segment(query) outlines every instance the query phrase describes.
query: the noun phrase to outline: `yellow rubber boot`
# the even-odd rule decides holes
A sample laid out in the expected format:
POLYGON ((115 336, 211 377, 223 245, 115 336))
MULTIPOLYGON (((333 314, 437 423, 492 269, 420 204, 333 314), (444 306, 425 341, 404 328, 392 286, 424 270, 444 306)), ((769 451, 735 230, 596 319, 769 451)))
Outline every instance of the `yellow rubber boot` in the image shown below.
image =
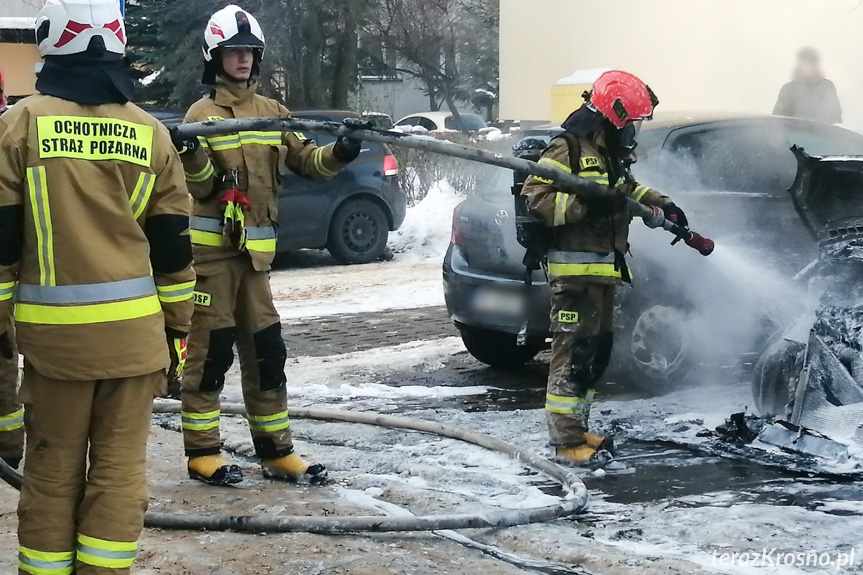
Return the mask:
POLYGON ((236 484, 242 481, 243 477, 242 470, 236 465, 232 464, 228 464, 221 454, 191 457, 188 463, 188 470, 190 478, 212 485, 220 486, 236 484))
POLYGON ((289 455, 262 461, 262 472, 264 477, 270 479, 320 485, 326 481, 328 474, 326 467, 320 464, 310 464, 294 452, 289 455))
POLYGON ((596 449, 586 444, 575 447, 569 447, 557 448, 556 452, 558 457, 570 463, 581 466, 585 466, 594 463, 593 459, 597 453, 596 449))
POLYGON ((597 451, 605 450, 612 454, 614 453, 614 442, 612 438, 600 436, 589 433, 585 433, 585 440, 587 445, 597 451))

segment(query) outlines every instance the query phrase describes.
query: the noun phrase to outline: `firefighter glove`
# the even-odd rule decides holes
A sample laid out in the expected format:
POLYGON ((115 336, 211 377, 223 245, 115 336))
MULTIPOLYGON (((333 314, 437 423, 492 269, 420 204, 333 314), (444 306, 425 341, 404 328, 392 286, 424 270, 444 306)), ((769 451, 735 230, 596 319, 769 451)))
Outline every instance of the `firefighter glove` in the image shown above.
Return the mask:
POLYGON ((171 363, 168 372, 168 383, 170 384, 181 379, 185 366, 187 355, 187 334, 173 330, 167 328, 166 333, 171 363))
POLYGON ((666 219, 663 210, 657 207, 650 207, 651 214, 643 217, 644 224, 648 227, 654 229, 663 227, 666 219))
POLYGON ((663 208, 665 218, 681 227, 688 229, 689 226, 687 217, 682 209, 672 202, 667 205, 663 208))
POLYGON ((177 150, 180 154, 193 153, 199 148, 199 142, 196 137, 190 138, 183 138, 180 134, 177 126, 172 126, 169 130, 172 142, 177 150))
POLYGON ((226 245, 231 248, 238 250, 243 250, 246 244, 247 236, 245 226, 245 212, 249 210, 251 206, 250 202, 246 196, 242 192, 235 188, 231 188, 224 192, 219 201, 224 210, 223 223, 223 238, 226 245))
POLYGON ((11 360, 14 354, 12 344, 9 338, 9 332, 0 334, 0 356, 7 360, 11 360))
POLYGON ((362 145, 362 140, 346 136, 340 136, 337 140, 333 148, 333 152, 337 160, 344 164, 348 164, 354 161, 359 156, 362 145))

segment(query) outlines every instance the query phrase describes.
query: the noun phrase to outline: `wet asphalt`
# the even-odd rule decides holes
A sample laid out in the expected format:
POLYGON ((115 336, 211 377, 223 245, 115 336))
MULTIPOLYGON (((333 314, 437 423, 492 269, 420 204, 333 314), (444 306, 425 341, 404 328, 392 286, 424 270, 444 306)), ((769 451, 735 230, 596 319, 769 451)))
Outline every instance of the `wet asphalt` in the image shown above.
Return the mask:
MULTIPOLYGON (((587 488, 601 492, 608 501, 620 503, 652 502, 711 493, 727 492, 733 494, 725 503, 761 503, 810 507, 828 496, 837 500, 860 500, 862 491, 859 483, 808 476, 741 460, 707 456, 676 446, 630 440, 618 445, 617 458, 630 468, 601 478, 585 477, 587 488)), ((400 400, 399 410, 408 413, 419 410, 456 409, 466 413, 492 411, 530 410, 543 408, 548 368, 548 352, 544 352, 520 370, 493 369, 477 361, 465 351, 454 355, 435 370, 408 367, 385 374, 377 383, 392 386, 445 386, 460 387, 483 386, 490 388, 486 394, 440 399, 400 400)), ((321 357, 368 350, 416 341, 431 341, 458 335, 443 306, 416 309, 394 310, 288 321, 282 326, 289 357, 321 357)), ((289 256, 287 264, 292 267, 314 267, 333 264, 326 255, 303 252, 289 256)), ((617 383, 601 390, 604 395, 618 399, 645 397, 644 390, 617 383)), ((747 377, 754 358, 746 355, 735 368, 735 377, 747 377)), ((698 497, 690 497, 693 506, 712 503, 698 503, 698 497)), ((559 487, 542 484, 551 493, 559 487)), ((841 516, 845 511, 829 511, 841 516)))

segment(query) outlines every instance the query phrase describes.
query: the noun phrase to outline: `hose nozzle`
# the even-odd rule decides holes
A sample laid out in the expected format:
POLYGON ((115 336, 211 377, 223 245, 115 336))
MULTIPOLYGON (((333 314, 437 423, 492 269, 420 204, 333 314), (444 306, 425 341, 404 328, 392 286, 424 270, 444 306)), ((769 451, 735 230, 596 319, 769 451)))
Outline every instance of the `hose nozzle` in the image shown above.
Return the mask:
POLYGON ((684 242, 690 247, 698 251, 702 256, 708 256, 713 253, 715 247, 715 243, 713 240, 704 237, 694 232, 690 232, 688 237, 684 238, 684 242))

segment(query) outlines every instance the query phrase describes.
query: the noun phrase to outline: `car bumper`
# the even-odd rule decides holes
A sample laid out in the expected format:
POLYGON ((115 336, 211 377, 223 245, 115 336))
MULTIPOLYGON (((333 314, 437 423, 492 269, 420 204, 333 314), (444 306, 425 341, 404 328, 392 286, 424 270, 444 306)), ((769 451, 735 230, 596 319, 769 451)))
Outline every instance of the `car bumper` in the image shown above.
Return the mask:
POLYGON ((380 193, 381 197, 389 208, 392 218, 390 231, 395 231, 399 229, 405 219, 407 207, 407 200, 406 195, 403 190, 399 187, 397 176, 390 176, 385 179, 385 183, 381 188, 380 193))
POLYGON ((549 335, 550 292, 546 280, 535 280, 531 286, 526 286, 523 281, 515 279, 472 270, 468 267, 457 246, 451 245, 447 252, 443 266, 443 283, 446 306, 449 314, 455 323, 506 333, 518 334, 527 318, 528 323, 528 337, 545 338, 549 335), (513 297, 517 296, 523 300, 521 314, 484 309, 476 305, 480 291, 491 291, 513 297))

